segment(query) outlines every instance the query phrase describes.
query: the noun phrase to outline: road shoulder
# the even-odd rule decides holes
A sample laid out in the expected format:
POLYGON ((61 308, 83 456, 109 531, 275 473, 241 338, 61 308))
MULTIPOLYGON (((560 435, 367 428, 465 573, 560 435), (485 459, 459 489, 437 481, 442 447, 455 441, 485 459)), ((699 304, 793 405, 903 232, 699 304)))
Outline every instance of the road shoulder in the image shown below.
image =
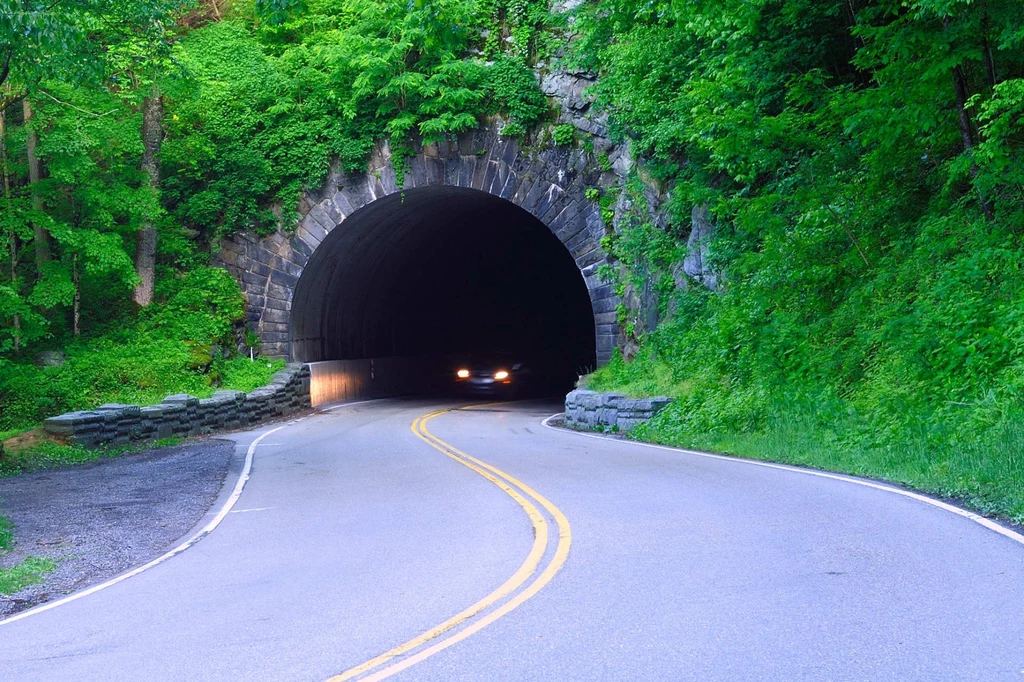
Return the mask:
POLYGON ((240 468, 244 453, 230 440, 210 439, 150 450, 63 469, 45 470, 0 480, 0 514, 14 522, 15 545, 0 561, 0 566, 13 566, 31 555, 53 560, 58 565, 43 581, 6 596, 0 596, 0 617, 8 616, 104 581, 159 556, 198 525, 223 494, 229 472, 240 468))

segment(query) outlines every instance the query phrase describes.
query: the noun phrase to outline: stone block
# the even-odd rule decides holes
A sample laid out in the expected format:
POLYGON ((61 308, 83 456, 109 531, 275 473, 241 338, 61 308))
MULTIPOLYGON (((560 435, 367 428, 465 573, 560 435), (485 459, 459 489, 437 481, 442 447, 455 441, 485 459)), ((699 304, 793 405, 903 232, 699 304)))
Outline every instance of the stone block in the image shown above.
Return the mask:
POLYGON ((319 226, 323 231, 325 235, 334 229, 340 221, 332 218, 324 209, 321 204, 314 205, 302 222, 309 227, 319 226))
POLYGON ((616 312, 618 300, 615 296, 598 296, 594 295, 594 289, 591 289, 592 308, 595 313, 612 313, 616 312))
POLYGON ((409 166, 405 174, 404 188, 420 187, 427 185, 427 174, 425 160, 423 154, 418 154, 409 159, 409 166))
POLYGON ((424 157, 424 164, 426 171, 426 180, 425 184, 430 185, 440 185, 444 184, 445 174, 445 164, 443 160, 435 157, 424 157))
POLYGON ((105 413, 114 412, 124 414, 132 413, 137 414, 140 412, 140 407, 135 405, 122 404, 116 403, 107 403, 96 408, 92 411, 105 413))
POLYGON ((673 399, 666 397, 638 398, 629 398, 621 394, 609 393, 597 393, 585 390, 577 390, 567 394, 565 402, 565 424, 572 428, 608 430, 627 433, 640 424, 648 420, 667 405, 672 403, 673 399))
POLYGON ((83 433, 92 430, 103 423, 103 414, 91 411, 72 412, 49 418, 44 421, 44 431, 59 438, 67 438, 73 436, 76 432, 83 433))
POLYGON ((583 202, 576 200, 571 200, 559 214, 549 222, 549 228, 564 243, 573 236, 585 229, 587 215, 595 209, 589 202, 583 202))
POLYGON ((488 163, 488 167, 485 174, 481 190, 495 195, 499 193, 510 171, 506 164, 498 160, 491 159, 488 163))
POLYGON ((460 186, 460 176, 462 168, 460 156, 453 156, 455 157, 450 157, 445 160, 445 185, 452 186, 460 186))
POLYGON ((323 213, 330 221, 332 225, 332 229, 339 224, 345 219, 346 215, 331 197, 320 202, 318 206, 323 213))
POLYGON ((599 245, 595 245, 593 249, 577 257, 575 262, 581 271, 585 270, 589 267, 598 265, 606 260, 606 255, 599 245))
MULTIPOLYGON (((293 291, 298 282, 298 276, 287 273, 277 270, 273 270, 270 277, 271 282, 287 288, 291 291, 293 291)), ((289 292, 289 299, 291 294, 289 292)))
POLYGON ((525 207, 524 205, 528 196, 532 189, 538 182, 537 178, 529 173, 521 174, 522 181, 510 200, 517 205, 525 207))
POLYGON ((271 268, 296 276, 301 276, 303 271, 303 267, 281 255, 275 255, 270 259, 269 264, 271 268))
POLYGON ((199 398, 186 394, 174 394, 166 396, 162 402, 167 405, 178 405, 184 408, 193 407, 199 404, 199 398))
POLYGON ((267 276, 263 275, 260 275, 250 271, 246 271, 241 274, 242 283, 245 285, 250 285, 254 291, 262 292, 267 282, 267 276))
POLYGON ((489 173, 492 169, 492 164, 490 160, 490 152, 477 157, 470 186, 475 189, 480 190, 484 189, 486 179, 489 173))
POLYGON ((514 196, 522 181, 522 178, 510 169, 507 175, 504 183, 497 193, 497 195, 504 199, 509 200, 514 196))
POLYGON ((519 146, 517 141, 513 138, 503 138, 502 146, 498 155, 498 157, 506 164, 511 167, 515 163, 519 156, 519 146))
POLYGON ((477 157, 473 155, 467 156, 459 156, 459 162, 458 177, 457 182, 460 187, 473 187, 473 183, 475 176, 476 166, 478 161, 477 157))
POLYGON ((262 320, 269 322, 274 322, 287 325, 290 320, 290 316, 289 311, 268 307, 263 311, 262 320))

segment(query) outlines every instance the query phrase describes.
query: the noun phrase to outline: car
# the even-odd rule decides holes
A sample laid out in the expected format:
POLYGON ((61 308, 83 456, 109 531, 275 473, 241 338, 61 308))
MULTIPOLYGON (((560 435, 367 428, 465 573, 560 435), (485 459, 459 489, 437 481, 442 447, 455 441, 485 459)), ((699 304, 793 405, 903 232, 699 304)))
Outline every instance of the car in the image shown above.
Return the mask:
POLYGON ((493 358, 484 360, 468 361, 459 365, 454 371, 455 388, 460 393, 504 397, 514 397, 520 394, 528 381, 530 373, 521 362, 509 362, 501 358, 493 358))

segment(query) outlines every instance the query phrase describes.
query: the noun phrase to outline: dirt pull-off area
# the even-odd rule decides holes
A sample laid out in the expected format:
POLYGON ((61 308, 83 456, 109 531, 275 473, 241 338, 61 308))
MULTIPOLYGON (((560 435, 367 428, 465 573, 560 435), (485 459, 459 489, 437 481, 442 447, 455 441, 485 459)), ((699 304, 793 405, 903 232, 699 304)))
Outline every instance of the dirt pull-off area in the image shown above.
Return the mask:
POLYGON ((144 563, 167 551, 202 519, 221 492, 236 446, 226 440, 208 440, 141 452, 64 469, 41 471, 0 480, 0 514, 14 523, 15 546, 0 561, 0 567, 14 566, 29 556, 47 557, 58 565, 44 581, 7 596, 0 596, 0 618, 92 585, 144 563))

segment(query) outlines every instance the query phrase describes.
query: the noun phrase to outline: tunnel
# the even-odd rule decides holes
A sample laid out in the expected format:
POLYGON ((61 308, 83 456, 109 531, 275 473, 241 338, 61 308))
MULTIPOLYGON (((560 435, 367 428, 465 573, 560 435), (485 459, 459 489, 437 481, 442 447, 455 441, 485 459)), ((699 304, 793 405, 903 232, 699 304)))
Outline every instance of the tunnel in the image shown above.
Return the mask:
POLYGON ((292 359, 305 362, 370 358, 421 357, 425 366, 498 354, 519 359, 564 382, 595 367, 595 324, 588 288, 570 252, 540 220, 510 201, 477 190, 447 186, 412 189, 388 195, 359 209, 331 231, 310 258, 295 288, 290 327, 292 359))

